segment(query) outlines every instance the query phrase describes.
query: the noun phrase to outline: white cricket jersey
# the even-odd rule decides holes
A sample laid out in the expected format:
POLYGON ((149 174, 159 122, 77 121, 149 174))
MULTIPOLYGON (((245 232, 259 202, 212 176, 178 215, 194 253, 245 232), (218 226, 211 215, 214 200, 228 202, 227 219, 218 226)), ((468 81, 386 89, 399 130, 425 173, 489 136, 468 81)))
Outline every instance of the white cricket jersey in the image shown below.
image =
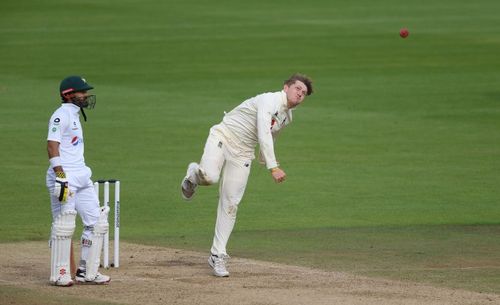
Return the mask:
POLYGON ((292 111, 288 108, 286 94, 283 90, 278 92, 264 93, 256 96, 245 101, 224 116, 222 123, 238 141, 253 149, 259 144, 262 156, 268 169, 278 166, 275 155, 274 150, 273 136, 292 121, 292 111))
POLYGON ((80 108, 72 103, 63 103, 53 114, 50 119, 47 140, 59 142, 60 143, 59 150, 62 168, 73 170, 80 169, 85 167, 84 154, 84 144, 82 127, 81 126, 79 114, 80 108))

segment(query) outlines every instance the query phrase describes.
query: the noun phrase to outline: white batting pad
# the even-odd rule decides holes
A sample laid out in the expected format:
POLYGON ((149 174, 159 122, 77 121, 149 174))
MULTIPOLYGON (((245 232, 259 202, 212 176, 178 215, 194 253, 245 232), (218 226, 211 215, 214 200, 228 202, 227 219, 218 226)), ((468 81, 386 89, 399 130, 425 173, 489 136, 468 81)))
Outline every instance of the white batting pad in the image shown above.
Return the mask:
POLYGON ((109 209, 108 205, 101 208, 101 212, 98 220, 94 227, 91 238, 92 242, 89 251, 86 263, 86 274, 85 279, 88 281, 93 281, 97 274, 100 263, 100 254, 101 254, 104 237, 104 235, 108 232, 109 228, 108 217, 109 209))
POLYGON ((50 282, 57 284, 66 282, 71 279, 70 268, 70 259, 71 239, 75 229, 75 221, 77 212, 74 210, 69 210, 57 216, 57 218, 52 222, 51 245, 51 271, 50 282))

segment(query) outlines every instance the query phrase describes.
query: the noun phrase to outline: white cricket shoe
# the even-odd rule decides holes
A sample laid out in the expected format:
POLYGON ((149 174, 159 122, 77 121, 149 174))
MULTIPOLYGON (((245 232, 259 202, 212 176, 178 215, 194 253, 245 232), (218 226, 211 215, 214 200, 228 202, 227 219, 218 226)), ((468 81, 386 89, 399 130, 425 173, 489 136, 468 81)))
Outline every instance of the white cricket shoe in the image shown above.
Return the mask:
POLYGON ((96 276, 94 280, 87 280, 85 277, 85 270, 83 270, 79 268, 76 274, 75 279, 78 283, 85 284, 93 284, 104 285, 109 283, 111 279, 109 276, 104 275, 97 272, 96 276))
POLYGON ((198 167, 197 163, 191 162, 188 166, 187 173, 181 184, 181 194, 184 200, 191 200, 194 195, 197 185, 197 184, 191 181, 190 178, 195 176, 195 172, 197 167, 198 167))
POLYGON ((67 287, 72 286, 74 283, 69 274, 64 274, 55 281, 51 281, 51 284, 56 286, 67 287))
POLYGON ((208 259, 208 262, 210 266, 211 266, 213 270, 213 274, 218 277, 228 277, 229 273, 226 268, 226 264, 229 258, 230 258, 229 255, 225 254, 221 255, 221 257, 212 254, 208 259))

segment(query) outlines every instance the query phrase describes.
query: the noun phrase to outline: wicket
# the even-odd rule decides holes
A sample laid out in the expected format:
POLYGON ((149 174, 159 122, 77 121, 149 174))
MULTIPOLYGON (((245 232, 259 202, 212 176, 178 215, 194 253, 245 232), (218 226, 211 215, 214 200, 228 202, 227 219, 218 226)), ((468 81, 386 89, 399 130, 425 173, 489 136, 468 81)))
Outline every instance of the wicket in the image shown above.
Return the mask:
MULTIPOLYGON (((99 200, 100 195, 99 188, 100 184, 104 184, 103 195, 103 202, 104 206, 109 206, 110 200, 110 189, 109 185, 114 183, 114 229, 113 233, 114 243, 114 251, 113 262, 111 265, 111 267, 119 268, 119 241, 120 219, 120 180, 114 179, 109 179, 105 180, 97 180, 94 184, 94 188, 96 193, 99 200)), ((102 250, 103 248, 103 261, 102 266, 105 268, 109 268, 109 231, 105 235, 102 250)))

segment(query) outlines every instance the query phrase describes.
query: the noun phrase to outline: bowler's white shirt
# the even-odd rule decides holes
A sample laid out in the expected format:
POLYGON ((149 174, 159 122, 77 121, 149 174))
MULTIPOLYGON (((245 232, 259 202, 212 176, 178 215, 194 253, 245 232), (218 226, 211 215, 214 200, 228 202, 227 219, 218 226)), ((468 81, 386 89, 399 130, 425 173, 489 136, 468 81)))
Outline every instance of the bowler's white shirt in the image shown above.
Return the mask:
POLYGON ((60 143, 59 152, 63 169, 77 170, 85 167, 83 131, 81 126, 79 113, 80 109, 79 107, 71 103, 63 103, 53 114, 50 119, 48 129, 48 135, 47 140, 59 142, 60 143))
POLYGON ((222 122, 240 142, 253 149, 259 144, 261 153, 268 169, 273 168, 278 166, 275 155, 274 150, 273 136, 292 121, 292 111, 288 108, 286 94, 283 90, 278 92, 264 93, 251 98, 245 101, 225 115, 222 122))

